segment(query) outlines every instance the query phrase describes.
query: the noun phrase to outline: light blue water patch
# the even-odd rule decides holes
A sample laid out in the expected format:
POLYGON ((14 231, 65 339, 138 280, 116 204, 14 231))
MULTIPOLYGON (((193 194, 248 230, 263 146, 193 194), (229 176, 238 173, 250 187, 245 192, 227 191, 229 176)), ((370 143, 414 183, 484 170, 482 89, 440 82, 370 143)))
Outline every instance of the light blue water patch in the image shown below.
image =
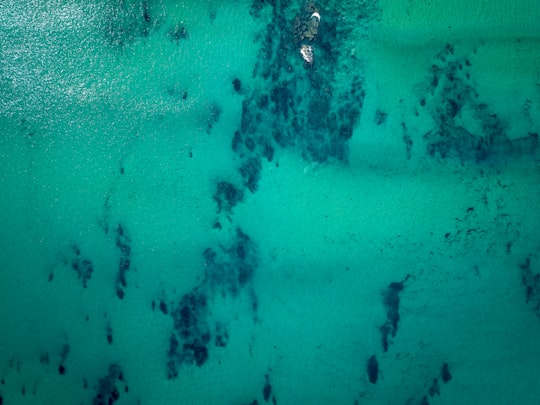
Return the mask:
POLYGON ((510 6, 467 2, 364 1, 328 3, 250 0, 193 2, 155 0, 88 2, 3 1, 0 6, 0 297, 2 328, 0 335, 0 403, 177 404, 531 403, 540 393, 536 370, 540 357, 539 173, 540 89, 539 7, 532 1, 510 6))

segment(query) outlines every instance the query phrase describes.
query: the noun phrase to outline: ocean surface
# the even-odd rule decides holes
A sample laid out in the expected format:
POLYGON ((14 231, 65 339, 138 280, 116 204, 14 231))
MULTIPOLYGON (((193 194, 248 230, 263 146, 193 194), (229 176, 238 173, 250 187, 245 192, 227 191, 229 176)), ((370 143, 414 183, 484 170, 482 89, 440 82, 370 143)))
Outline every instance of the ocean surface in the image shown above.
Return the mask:
POLYGON ((297 0, 1 0, 0 15, 0 404, 527 404, 540 403, 540 7, 539 1, 435 0, 355 0, 308 2, 297 0))

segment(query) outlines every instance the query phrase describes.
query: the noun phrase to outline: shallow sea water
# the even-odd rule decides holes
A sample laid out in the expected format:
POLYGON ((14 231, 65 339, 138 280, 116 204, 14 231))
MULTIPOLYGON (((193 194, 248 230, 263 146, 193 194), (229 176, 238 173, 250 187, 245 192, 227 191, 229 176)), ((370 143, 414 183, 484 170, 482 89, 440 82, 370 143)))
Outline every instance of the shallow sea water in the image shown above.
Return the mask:
POLYGON ((136 1, 5 1, 0 3, 0 341, 0 403, 9 404, 379 404, 534 403, 540 395, 540 210, 540 25, 540 6, 532 0, 518 2, 382 0, 311 2, 282 0, 136 1), (311 47, 313 62, 305 63, 299 50, 311 47))

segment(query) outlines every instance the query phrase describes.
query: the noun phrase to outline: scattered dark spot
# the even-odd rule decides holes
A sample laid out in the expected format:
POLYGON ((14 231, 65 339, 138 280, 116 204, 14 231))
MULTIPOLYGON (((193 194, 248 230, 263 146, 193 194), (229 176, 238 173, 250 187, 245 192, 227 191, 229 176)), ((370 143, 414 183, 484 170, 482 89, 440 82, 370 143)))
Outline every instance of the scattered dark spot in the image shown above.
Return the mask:
POLYGON ((64 375, 66 371, 65 366, 61 364, 60 366, 59 364, 58 371, 60 375, 64 375))
POLYGON ((125 172, 125 171, 124 167, 120 167, 120 174, 122 174, 122 176, 125 172))

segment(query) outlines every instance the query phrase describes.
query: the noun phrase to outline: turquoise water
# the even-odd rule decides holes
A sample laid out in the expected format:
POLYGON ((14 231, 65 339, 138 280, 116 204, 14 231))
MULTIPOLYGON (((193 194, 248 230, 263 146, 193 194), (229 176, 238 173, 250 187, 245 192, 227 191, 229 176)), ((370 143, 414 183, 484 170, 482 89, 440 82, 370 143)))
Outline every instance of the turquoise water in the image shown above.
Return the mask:
POLYGON ((389 0, 310 2, 281 0, 137 1, 4 1, 0 3, 0 284, 0 404, 381 404, 536 403, 540 395, 540 210, 540 25, 540 8, 536 1, 494 2, 389 0))

